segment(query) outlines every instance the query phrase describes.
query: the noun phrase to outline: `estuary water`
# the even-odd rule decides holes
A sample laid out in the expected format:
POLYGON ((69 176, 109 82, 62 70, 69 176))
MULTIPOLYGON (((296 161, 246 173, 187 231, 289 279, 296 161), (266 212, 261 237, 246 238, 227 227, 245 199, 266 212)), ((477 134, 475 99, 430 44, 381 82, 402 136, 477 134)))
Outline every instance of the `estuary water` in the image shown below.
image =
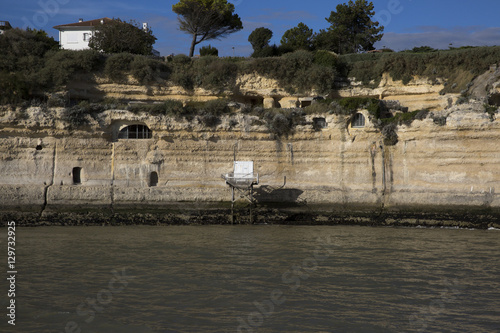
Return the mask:
MULTIPOLYGON (((0 325, 0 332, 135 332, 139 333, 154 332, 500 332, 500 230, 482 230, 394 228, 347 226, 262 226, 60 227, 16 228, 16 326, 7 324, 8 286, 3 278, 0 302, 4 313, 0 325)), ((4 252, 7 246, 6 231, 0 242, 4 252)))

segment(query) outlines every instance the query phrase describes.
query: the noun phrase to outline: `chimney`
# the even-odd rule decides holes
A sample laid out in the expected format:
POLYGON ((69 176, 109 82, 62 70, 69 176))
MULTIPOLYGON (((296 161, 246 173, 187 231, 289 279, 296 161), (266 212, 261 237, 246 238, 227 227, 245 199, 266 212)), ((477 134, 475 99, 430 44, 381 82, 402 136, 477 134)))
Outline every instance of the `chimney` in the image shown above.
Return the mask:
POLYGON ((83 18, 79 18, 79 21, 80 23, 83 22, 83 18))

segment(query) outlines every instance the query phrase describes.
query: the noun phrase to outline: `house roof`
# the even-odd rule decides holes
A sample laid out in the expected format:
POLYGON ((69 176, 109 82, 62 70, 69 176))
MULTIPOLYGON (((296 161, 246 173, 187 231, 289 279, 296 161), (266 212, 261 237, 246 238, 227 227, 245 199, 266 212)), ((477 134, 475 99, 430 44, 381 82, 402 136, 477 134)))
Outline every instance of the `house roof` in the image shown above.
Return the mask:
POLYGON ((10 21, 0 21, 0 30, 2 30, 11 29, 12 27, 9 22, 10 21))
POLYGON ((103 23, 107 23, 112 21, 114 20, 106 17, 104 18, 96 19, 87 21, 83 21, 74 23, 58 25, 53 27, 54 29, 61 30, 61 29, 75 27, 75 28, 80 27, 90 27, 97 26, 103 23))

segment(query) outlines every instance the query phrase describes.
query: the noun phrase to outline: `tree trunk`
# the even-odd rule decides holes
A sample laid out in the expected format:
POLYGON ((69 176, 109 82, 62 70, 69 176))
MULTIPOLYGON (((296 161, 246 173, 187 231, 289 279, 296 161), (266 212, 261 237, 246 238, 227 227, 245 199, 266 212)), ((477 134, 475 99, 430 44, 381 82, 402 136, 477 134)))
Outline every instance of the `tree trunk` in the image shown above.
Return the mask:
POLYGON ((196 39, 197 35, 195 34, 193 34, 193 37, 190 49, 189 57, 193 57, 194 55, 194 53, 195 47, 197 43, 196 39))

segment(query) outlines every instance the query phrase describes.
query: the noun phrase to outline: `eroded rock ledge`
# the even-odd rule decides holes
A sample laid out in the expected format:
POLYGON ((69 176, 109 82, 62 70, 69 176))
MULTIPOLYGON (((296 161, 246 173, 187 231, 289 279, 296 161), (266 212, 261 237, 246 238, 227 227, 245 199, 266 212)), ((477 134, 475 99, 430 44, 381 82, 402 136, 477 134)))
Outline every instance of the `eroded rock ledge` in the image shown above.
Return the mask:
MULTIPOLYGON (((221 123, 212 129, 195 120, 190 122, 120 110, 108 110, 89 120, 89 125, 74 129, 63 119, 64 109, 58 108, 46 110, 30 107, 20 119, 17 109, 0 111, 0 181, 2 221, 14 219, 28 225, 49 223, 72 224, 155 224, 159 223, 178 224, 229 223, 230 191, 220 174, 232 171, 233 160, 254 161, 261 183, 255 187, 256 207, 254 213, 256 223, 311 224, 328 224, 349 223, 387 225, 435 225, 484 228, 498 226, 500 218, 500 181, 498 145, 500 126, 496 114, 486 113, 482 101, 434 111, 446 120, 438 125, 430 115, 411 124, 397 127, 398 142, 391 146, 385 145, 382 135, 365 111, 361 110, 367 121, 363 128, 350 127, 349 117, 327 114, 310 114, 303 125, 297 127, 292 135, 276 139, 255 116, 237 112, 223 117, 221 123), (119 139, 120 130, 131 125, 145 126, 153 132, 150 139, 119 139), (323 129, 314 126, 314 118, 323 118, 326 125, 323 129), (159 179, 151 185, 152 173, 159 179)), ((242 223, 250 223, 242 200, 235 220, 242 223)))

